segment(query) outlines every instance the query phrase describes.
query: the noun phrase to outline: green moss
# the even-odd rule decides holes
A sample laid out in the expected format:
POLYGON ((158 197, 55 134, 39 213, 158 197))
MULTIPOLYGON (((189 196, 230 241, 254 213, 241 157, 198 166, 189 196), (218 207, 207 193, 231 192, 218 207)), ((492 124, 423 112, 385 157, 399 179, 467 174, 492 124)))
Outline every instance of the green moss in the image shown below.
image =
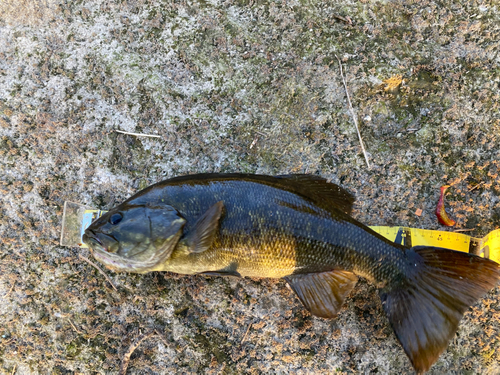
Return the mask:
POLYGON ((86 343, 83 337, 78 337, 70 342, 66 347, 66 357, 69 359, 74 359, 82 352, 83 348, 83 347, 86 343))

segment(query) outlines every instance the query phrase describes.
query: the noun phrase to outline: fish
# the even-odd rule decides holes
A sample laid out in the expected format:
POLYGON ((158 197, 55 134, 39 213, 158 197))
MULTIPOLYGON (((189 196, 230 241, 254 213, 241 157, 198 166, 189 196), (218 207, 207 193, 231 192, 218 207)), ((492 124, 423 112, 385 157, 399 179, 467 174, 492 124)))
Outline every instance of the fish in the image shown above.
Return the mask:
POLYGON ((500 266, 493 261, 470 254, 442 248, 419 246, 410 248, 392 242, 351 217, 354 196, 343 188, 317 175, 294 175, 272 176, 245 174, 198 174, 173 178, 153 185, 137 193, 94 221, 85 231, 82 239, 91 249, 96 260, 115 271, 140 273, 163 271, 192 275, 196 274, 260 278, 284 278, 311 315, 328 319, 336 318, 344 301, 361 276, 376 286, 385 312, 398 340, 416 372, 424 373, 435 363, 457 330, 460 320, 469 307, 496 285, 500 276, 500 266))

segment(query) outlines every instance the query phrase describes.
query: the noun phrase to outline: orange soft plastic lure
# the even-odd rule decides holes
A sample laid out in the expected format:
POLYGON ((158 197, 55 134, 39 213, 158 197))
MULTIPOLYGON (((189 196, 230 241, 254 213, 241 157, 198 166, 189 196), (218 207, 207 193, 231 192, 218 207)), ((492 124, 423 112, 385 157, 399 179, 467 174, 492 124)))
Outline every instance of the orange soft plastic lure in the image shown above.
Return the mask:
POLYGON ((441 194, 435 211, 438 221, 442 224, 446 226, 453 226, 457 223, 447 215, 445 208, 445 193, 446 191, 449 187, 449 185, 445 185, 440 188, 441 194))

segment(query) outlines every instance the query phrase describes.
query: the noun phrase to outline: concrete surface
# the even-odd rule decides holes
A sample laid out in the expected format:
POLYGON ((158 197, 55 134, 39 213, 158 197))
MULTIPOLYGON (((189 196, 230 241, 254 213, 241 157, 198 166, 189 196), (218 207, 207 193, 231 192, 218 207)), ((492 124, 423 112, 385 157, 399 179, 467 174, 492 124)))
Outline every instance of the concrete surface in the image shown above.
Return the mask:
MULTIPOLYGON (((389 326, 375 288, 362 280, 348 299, 337 320, 328 321, 310 316, 283 281, 188 277, 158 273, 138 275, 108 273, 119 290, 115 291, 97 270, 77 256, 89 252, 58 246, 63 203, 66 199, 106 210, 145 186, 169 177, 197 172, 316 173, 340 184, 357 196, 354 217, 370 225, 399 225, 442 230, 433 213, 441 185, 451 184, 447 206, 459 229, 470 229, 470 235, 481 236, 500 226, 500 55, 500 9, 497 1, 283 1, 241 0, 104 1, 0 0, 0 339, 0 372, 7 374, 116 374, 128 346, 143 333, 157 332, 134 350, 128 374, 353 373, 412 374, 411 366, 389 326), (336 56, 341 59, 372 167, 367 168, 351 118, 336 56), (119 134, 115 130, 158 135, 162 138, 145 138, 119 134)), ((468 311, 448 349, 431 369, 430 374, 500 374, 500 290, 498 286, 468 311)))

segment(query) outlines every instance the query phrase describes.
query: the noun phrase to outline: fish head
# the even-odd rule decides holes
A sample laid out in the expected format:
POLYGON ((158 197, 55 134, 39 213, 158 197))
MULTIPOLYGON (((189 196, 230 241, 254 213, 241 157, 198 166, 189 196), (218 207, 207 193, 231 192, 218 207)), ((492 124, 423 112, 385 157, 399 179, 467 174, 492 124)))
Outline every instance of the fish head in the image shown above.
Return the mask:
POLYGON ((123 203, 94 221, 85 231, 82 240, 93 252, 95 258, 109 268, 118 271, 142 273, 150 271, 156 266, 169 258, 178 242, 185 222, 177 210, 170 206, 161 204, 157 205, 146 204, 142 205, 134 205, 123 203))

